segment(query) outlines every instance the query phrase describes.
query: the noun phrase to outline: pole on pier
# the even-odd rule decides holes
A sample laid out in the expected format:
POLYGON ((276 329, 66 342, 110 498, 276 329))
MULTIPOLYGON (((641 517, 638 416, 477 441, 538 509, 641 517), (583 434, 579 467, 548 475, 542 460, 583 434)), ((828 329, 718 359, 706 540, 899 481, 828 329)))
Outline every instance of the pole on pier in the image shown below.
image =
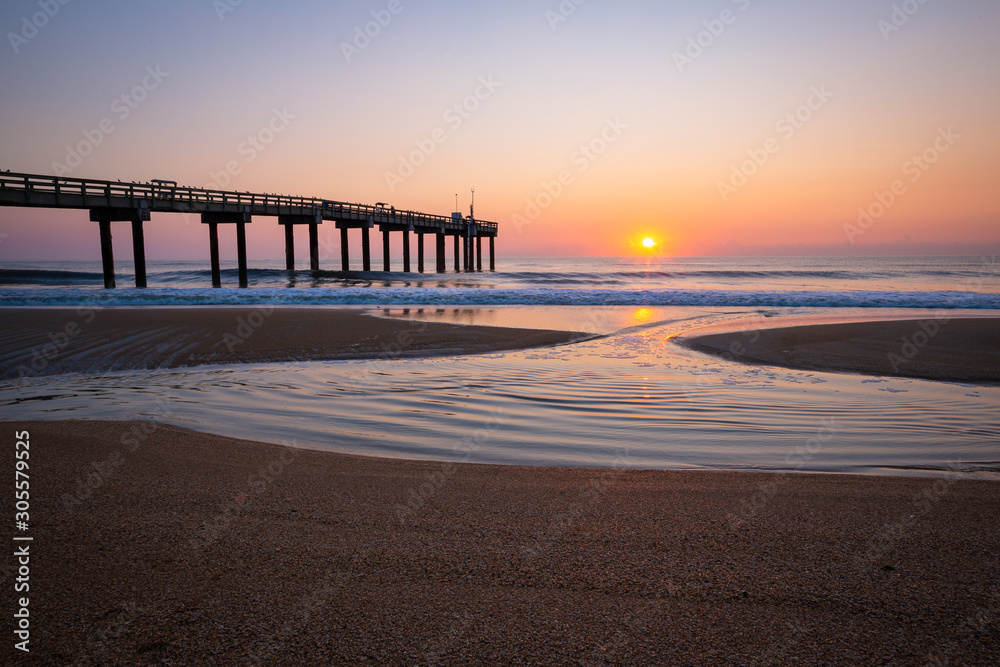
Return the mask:
POLYGON ((446 270, 445 236, 443 232, 438 232, 436 235, 436 273, 444 273, 446 270))
POLYGON ((482 272, 482 237, 477 235, 476 240, 476 263, 477 271, 482 272))
POLYGON ((239 287, 243 288, 248 287, 248 275, 246 251, 246 231, 244 222, 237 222, 237 243, 238 263, 239 287))
POLYGON ((111 225, 110 221, 102 220, 99 222, 104 282, 105 289, 112 289, 116 287, 114 271, 113 246, 112 242, 111 225))
POLYGON ((403 230, 403 272, 408 273, 411 271, 410 256, 410 232, 407 230, 403 230))
POLYGON ((146 288, 147 286, 143 223, 142 219, 133 219, 132 224, 133 254, 134 258, 135 274, 135 282, 137 288, 146 288))
POLYGON ((318 229, 318 223, 309 223, 309 230, 310 254, 310 267, 313 272, 319 271, 319 252, 318 229))
POLYGON ((418 264, 418 272, 423 274, 424 270, 424 233, 417 231, 418 264))
POLYGON ((382 234, 383 236, 383 269, 386 273, 390 271, 390 239, 388 230, 383 230, 382 234))
POLYGON ((348 230, 346 227, 340 229, 341 239, 341 250, 342 270, 345 272, 349 271, 350 267, 349 256, 349 247, 348 230))
POLYGON ((371 271, 370 250, 370 235, 368 227, 362 227, 362 242, 363 264, 363 271, 371 271))
POLYGON ((495 251, 494 242, 495 237, 490 235, 489 240, 489 257, 490 255, 489 264, 490 270, 491 272, 495 271, 495 259, 494 255, 495 251))
POLYGON ((219 253, 218 224, 213 222, 208 224, 209 233, 211 264, 212 282, 213 287, 221 287, 221 277, 219 253))
POLYGON ((459 273, 460 269, 460 262, 459 258, 460 256, 459 251, 460 237, 459 233, 454 236, 454 271, 459 273))
POLYGON ((293 225, 289 224, 284 224, 285 247, 286 269, 288 271, 294 271, 295 267, 294 248, 294 230, 293 225))

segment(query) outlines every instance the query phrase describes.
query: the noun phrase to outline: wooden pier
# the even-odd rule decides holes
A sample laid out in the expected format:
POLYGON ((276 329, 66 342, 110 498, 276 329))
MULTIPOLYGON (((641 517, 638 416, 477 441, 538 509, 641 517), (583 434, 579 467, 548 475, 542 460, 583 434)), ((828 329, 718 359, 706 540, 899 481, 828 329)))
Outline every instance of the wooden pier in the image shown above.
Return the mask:
POLYGON ((341 270, 349 271, 349 229, 360 229, 363 271, 371 271, 370 231, 377 225, 382 234, 384 271, 390 271, 390 232, 401 232, 403 244, 403 272, 411 272, 410 233, 417 235, 417 272, 424 272, 425 236, 433 234, 436 245, 436 272, 446 272, 446 237, 453 237, 454 271, 482 271, 483 238, 488 239, 489 271, 495 271, 494 244, 498 228, 497 223, 481 221, 455 213, 450 216, 439 216, 378 205, 354 204, 316 198, 203 189, 179 186, 169 181, 129 183, 6 172, 0 172, 0 206, 76 209, 89 209, 90 220, 99 224, 105 288, 115 288, 111 226, 113 222, 131 222, 136 286, 147 287, 143 223, 149 221, 153 212, 198 214, 208 229, 213 286, 221 286, 218 234, 218 225, 236 225, 239 281, 241 287, 247 287, 246 226, 256 216, 276 217, 278 224, 284 226, 286 269, 294 270, 294 226, 308 225, 311 270, 319 271, 319 225, 330 220, 340 229, 341 270))

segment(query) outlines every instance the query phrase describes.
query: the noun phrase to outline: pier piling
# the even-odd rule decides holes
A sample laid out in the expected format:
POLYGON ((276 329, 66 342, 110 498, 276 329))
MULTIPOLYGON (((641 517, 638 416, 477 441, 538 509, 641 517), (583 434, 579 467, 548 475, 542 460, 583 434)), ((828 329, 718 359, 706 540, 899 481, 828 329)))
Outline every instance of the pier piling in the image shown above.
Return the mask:
POLYGON ((209 225, 210 247, 213 287, 221 287, 221 276, 218 241, 218 224, 237 224, 237 246, 239 287, 248 287, 248 272, 246 252, 246 233, 245 226, 251 222, 251 215, 245 206, 243 211, 225 212, 206 212, 201 214, 202 223, 209 225))
POLYGON ((212 281, 213 287, 221 287, 221 275, 219 253, 218 228, 218 224, 213 222, 208 223, 209 231, 210 253, 210 258, 212 281))
POLYGON ((238 275, 239 285, 242 289, 248 286, 248 271, 246 253, 246 238, 245 223, 241 221, 237 223, 237 244, 238 266, 238 275))
POLYGON ((403 230, 403 271, 407 273, 411 272, 410 255, 410 234, 409 230, 403 230))
POLYGON ((112 235, 110 221, 103 220, 99 222, 101 245, 103 270, 104 278, 104 287, 107 289, 112 289, 116 287, 114 269, 112 235))
POLYGON ((463 270, 466 272, 470 272, 472 267, 472 241, 468 231, 462 236, 464 253, 463 260, 463 270))
POLYGON ((140 218, 131 220, 132 232, 133 250, 135 273, 135 283, 137 288, 146 288, 147 285, 143 222, 140 218))
POLYGON ((446 249, 445 235, 443 231, 436 234, 436 273, 446 273, 446 249))
POLYGON ((341 243, 341 259, 342 271, 346 272, 350 270, 349 249, 348 229, 344 227, 340 229, 341 243))
POLYGON ((424 233, 420 232, 417 232, 418 264, 418 273, 424 273, 424 233))
POLYGON ((101 241, 102 261, 105 288, 111 289, 116 287, 111 226, 111 222, 131 222, 133 237, 133 252, 135 271, 135 283, 137 288, 143 288, 147 286, 144 240, 142 223, 150 219, 149 211, 145 201, 141 201, 138 208, 99 207, 90 209, 90 220, 99 223, 101 241))
POLYGON ((286 270, 289 271, 294 271, 295 267, 294 250, 294 227, 290 224, 284 224, 285 248, 286 270))
POLYGON ((370 248, 370 233, 368 227, 362 227, 362 248, 363 270, 367 272, 371 271, 370 248))
POLYGON ((310 269, 314 272, 319 271, 319 252, 318 229, 318 224, 312 221, 309 225, 310 257, 310 269))
POLYGON ((323 221, 319 212, 310 214, 278 214, 278 224, 285 227, 286 265, 286 270, 292 271, 295 269, 294 260, 294 225, 309 225, 309 246, 310 268, 313 272, 319 270, 318 224, 323 221))
POLYGON ((383 270, 388 273, 391 270, 390 263, 390 239, 388 230, 382 230, 383 240, 383 270))

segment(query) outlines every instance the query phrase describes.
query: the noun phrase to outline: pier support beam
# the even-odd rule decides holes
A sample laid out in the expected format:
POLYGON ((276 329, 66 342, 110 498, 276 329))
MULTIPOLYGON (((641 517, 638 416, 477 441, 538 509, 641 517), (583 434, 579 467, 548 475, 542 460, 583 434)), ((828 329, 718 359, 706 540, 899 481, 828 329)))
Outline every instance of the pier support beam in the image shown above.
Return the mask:
POLYGON ((310 267, 312 271, 319 271, 319 263, 318 225, 322 222, 321 213, 317 212, 316 214, 287 214, 278 216, 278 223, 285 227, 286 259, 286 269, 290 271, 294 270, 294 238, 293 225, 309 225, 310 267))
POLYGON ((105 288, 111 289, 116 287, 111 226, 111 222, 131 222, 133 235, 133 251, 135 271, 135 283, 137 288, 143 288, 147 286, 144 238, 142 223, 150 219, 149 209, 143 201, 139 208, 126 208, 104 207, 90 209, 90 220, 99 223, 102 255, 102 262, 105 288))
POLYGON ((482 273, 482 237, 477 235, 476 240, 476 270, 482 273))
POLYGON ((460 272, 460 259, 459 261, 460 254, 459 250, 460 240, 460 235, 456 234, 454 237, 454 272, 460 272))
POLYGON ((424 233, 420 232, 417 232, 417 239, 418 259, 417 263, 418 267, 418 273, 424 273, 424 233))
POLYGON ((383 269, 386 273, 390 271, 390 245, 389 230, 382 230, 383 240, 383 269))
POLYGON ((248 271, 246 255, 246 242, 245 223, 241 221, 237 223, 237 241, 238 271, 239 285, 242 289, 248 286, 248 271))
POLYGON ((114 268, 113 249, 111 227, 110 221, 99 221, 100 234, 104 281, 104 287, 107 289, 112 289, 116 287, 114 268))
POLYGON ((410 232, 407 230, 403 230, 403 272, 408 273, 411 271, 410 256, 410 232))
POLYGON ((446 249, 445 236, 443 232, 439 232, 435 235, 436 239, 436 273, 446 273, 446 249))
POLYGON ((213 287, 221 287, 221 275, 219 258, 218 235, 218 224, 237 224, 237 243, 239 286, 244 288, 248 286, 248 272, 246 252, 246 233, 245 226, 251 222, 251 215, 246 208, 242 211, 236 212, 207 212, 201 214, 202 223, 209 225, 210 249, 213 287))
POLYGON ((146 288, 147 286, 143 223, 142 220, 131 220, 132 230, 133 252, 135 271, 135 282, 137 288, 146 288))
POLYGON ((350 268, 348 228, 340 228, 341 244, 341 257, 342 271, 347 272, 350 268))
POLYGON ((370 232, 368 227, 362 227, 362 247, 363 271, 371 271, 370 250, 370 232))
POLYGON ((319 252, 318 229, 318 223, 310 223, 309 228, 310 254, 310 267, 313 272, 319 271, 319 252))
POLYGON ((285 247, 286 271, 294 271, 295 267, 294 248, 294 227, 290 224, 284 225, 285 247))
POLYGON ((208 223, 209 227, 210 255, 212 282, 213 287, 221 287, 221 275, 219 255, 218 228, 218 223, 208 223))
POLYGON ((491 272, 495 272, 495 237, 491 236, 489 238, 489 267, 491 272))

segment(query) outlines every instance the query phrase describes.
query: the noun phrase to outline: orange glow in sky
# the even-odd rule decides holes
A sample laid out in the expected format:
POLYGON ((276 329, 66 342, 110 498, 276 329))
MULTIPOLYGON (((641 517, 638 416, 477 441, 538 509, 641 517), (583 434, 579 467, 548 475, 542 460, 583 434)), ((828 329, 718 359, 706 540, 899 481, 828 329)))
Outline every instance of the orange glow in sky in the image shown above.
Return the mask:
MULTIPOLYGON (((534 1, 464 6, 432 0, 403 7, 377 34, 358 41, 373 9, 357 3, 242 3, 218 17, 212 3, 145 3, 124 11, 98 4, 86 13, 68 8, 15 50, 0 69, 1 168, 20 172, 141 181, 169 178, 183 185, 320 197, 449 215, 459 192, 459 212, 469 214, 469 189, 476 188, 475 215, 501 224, 496 250, 500 256, 860 254, 975 254, 1000 251, 1000 204, 994 179, 1000 171, 1000 95, 994 63, 1000 62, 1000 3, 990 0, 923 3, 905 25, 887 29, 892 3, 724 0, 733 20, 718 34, 704 32, 720 11, 701 2, 643 3, 641 11, 609 3, 573 4, 575 11, 557 21, 534 1)), ((0 259, 98 258, 99 242, 85 215, 0 208, 0 259)), ((205 229, 181 217, 158 215, 149 223, 150 253, 174 259, 205 258, 205 229)), ((247 232, 251 258, 281 259, 284 246, 275 218, 258 218, 247 232)), ((0 7, 0 25, 21 25, 23 2, 0 7)), ((321 233, 335 253, 340 237, 325 225, 321 233)))

